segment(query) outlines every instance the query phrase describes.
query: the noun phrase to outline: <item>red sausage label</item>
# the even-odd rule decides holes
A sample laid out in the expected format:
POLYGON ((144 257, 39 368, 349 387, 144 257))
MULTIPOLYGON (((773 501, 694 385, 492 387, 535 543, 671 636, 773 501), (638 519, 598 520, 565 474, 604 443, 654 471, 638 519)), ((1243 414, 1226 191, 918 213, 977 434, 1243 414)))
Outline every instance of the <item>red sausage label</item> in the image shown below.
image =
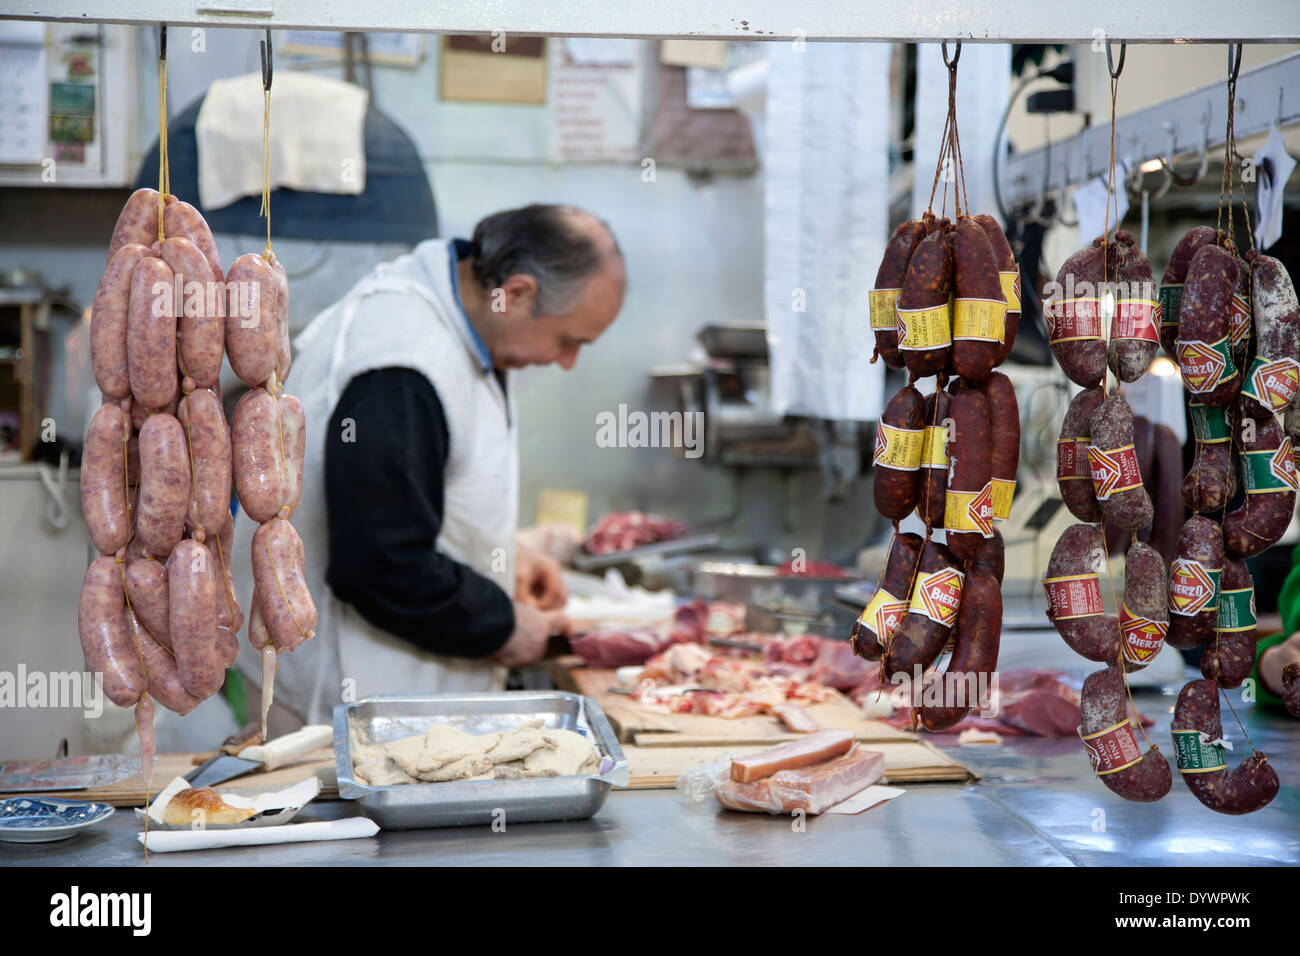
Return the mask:
POLYGON ((1142 487, 1142 481, 1134 445, 1130 444, 1113 450, 1105 451, 1089 446, 1088 453, 1095 496, 1099 501, 1107 500, 1117 493, 1142 487))
POLYGON ((1278 449, 1247 452, 1242 455, 1243 473, 1247 494, 1257 494, 1297 491, 1297 478, 1290 439, 1284 436, 1278 449))
POLYGON ((1170 567, 1169 578, 1169 605, 1171 613, 1190 617, 1206 610, 1217 610, 1219 586, 1223 569, 1208 569, 1196 560, 1177 558, 1170 567))
POLYGON ((1091 469, 1088 453, 1090 437, 1085 436, 1071 439, 1065 438, 1057 440, 1058 465, 1057 480, 1091 479, 1091 469))
POLYGON ((942 568, 936 571, 919 574, 912 597, 909 610, 924 616, 945 627, 952 625, 960 606, 964 577, 963 573, 952 568, 942 568))
POLYGON ((1228 335, 1216 342, 1208 343, 1201 341, 1179 341, 1176 350, 1185 386, 1190 393, 1197 394, 1212 392, 1220 383, 1231 379, 1237 372, 1231 353, 1231 346, 1228 335))
POLYGON ((1130 723, 1127 718, 1120 723, 1097 733, 1086 735, 1079 731, 1080 737, 1094 772, 1100 776, 1114 773, 1132 766, 1141 760, 1141 753, 1130 723))
POLYGON ((1231 302, 1229 318, 1229 335, 1232 346, 1237 346, 1248 336, 1251 328, 1251 307, 1249 301, 1238 294, 1234 292, 1231 302))
POLYGON ((1105 614, 1098 573, 1087 573, 1046 578, 1043 582, 1048 601, 1050 617, 1054 622, 1105 614))
POLYGON ((1300 389, 1300 365, 1293 358, 1282 358, 1269 361, 1256 356, 1243 384, 1242 394, 1248 396, 1275 413, 1280 412, 1287 407, 1300 389))
POLYGON ((1134 615, 1125 604, 1121 606, 1119 618, 1122 652, 1126 661, 1136 664, 1146 665, 1157 655, 1163 645, 1169 627, 1168 622, 1157 621, 1134 615))
POLYGON ((1160 306, 1155 299, 1131 298, 1118 300, 1116 304, 1116 312, 1112 322, 1111 339, 1130 339, 1155 343, 1159 341, 1158 327, 1160 306))
POLYGON ((1045 312, 1050 344, 1076 340, 1098 340, 1102 338, 1103 322, 1101 300, 1095 297, 1056 300, 1045 312))
POLYGON ((887 642, 907 611, 909 602, 897 598, 882 588, 873 597, 860 616, 859 623, 874 634, 882 645, 887 642))

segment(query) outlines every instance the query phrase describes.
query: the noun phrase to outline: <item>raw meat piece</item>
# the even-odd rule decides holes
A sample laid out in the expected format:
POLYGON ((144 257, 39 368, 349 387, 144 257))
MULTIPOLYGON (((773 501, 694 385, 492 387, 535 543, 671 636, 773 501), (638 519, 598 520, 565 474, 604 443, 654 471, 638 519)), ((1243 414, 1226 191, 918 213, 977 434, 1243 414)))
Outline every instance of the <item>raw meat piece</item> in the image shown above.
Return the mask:
POLYGON ((612 554, 660 541, 670 540, 684 536, 687 532, 687 527, 683 522, 656 518, 638 511, 610 513, 600 520, 590 533, 584 545, 586 552, 596 555, 612 554))
POLYGON ((809 712, 799 705, 791 703, 782 703, 771 708, 771 713, 780 719, 790 731, 798 733, 811 733, 821 729, 819 725, 809 712))
POLYGON ((715 795, 720 804, 731 809, 750 811, 763 811, 775 814, 790 813, 799 810, 816 815, 840 803, 879 780, 883 776, 884 756, 879 752, 866 750, 855 744, 849 751, 833 759, 799 769, 783 770, 763 779, 751 782, 738 782, 726 776, 725 772, 719 777, 715 795))
POLYGON ((849 643, 843 641, 823 640, 819 651, 813 662, 807 679, 841 691, 849 691, 861 684, 872 670, 879 672, 879 667, 857 656, 849 643))
POLYGON ((604 631, 592 631, 570 639, 570 645, 574 653, 582 657, 587 665, 594 668, 613 668, 643 664, 651 657, 661 652, 674 643, 674 637, 659 628, 646 627, 604 631))
POLYGON ((795 769, 826 761, 847 752, 854 745, 854 734, 848 730, 820 730, 800 740, 782 744, 756 754, 734 758, 731 763, 731 779, 743 783, 750 782, 770 776, 780 771, 795 769))
POLYGON ((1012 694, 1002 693, 998 718, 1005 723, 1037 736, 1072 736, 1081 724, 1081 712, 1078 704, 1050 691, 1030 690, 1012 694))

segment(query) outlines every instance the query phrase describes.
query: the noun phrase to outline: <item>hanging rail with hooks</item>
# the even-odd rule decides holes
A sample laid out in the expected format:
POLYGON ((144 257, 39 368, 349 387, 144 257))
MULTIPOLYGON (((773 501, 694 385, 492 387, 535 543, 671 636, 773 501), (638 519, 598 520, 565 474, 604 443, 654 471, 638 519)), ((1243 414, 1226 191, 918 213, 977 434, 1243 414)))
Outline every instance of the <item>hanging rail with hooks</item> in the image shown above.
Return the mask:
MULTIPOLYGON (((1224 76, 1202 87, 1117 119, 1115 133, 1116 159, 1127 162, 1131 171, 1144 163, 1160 161, 1167 184, 1192 185, 1204 176, 1208 162, 1224 145, 1227 99, 1224 76), (1179 157, 1189 158, 1177 164, 1179 157)), ((1109 122, 1095 125, 1042 148, 1008 156, 1000 163, 1000 184, 1003 203, 1008 209, 1041 203, 1045 193, 1061 200, 1063 191, 1105 174, 1111 132, 1109 122)), ((1266 132, 1273 123, 1284 129, 1300 122, 1300 51, 1250 70, 1241 70, 1238 80, 1235 126, 1238 139, 1266 132)))

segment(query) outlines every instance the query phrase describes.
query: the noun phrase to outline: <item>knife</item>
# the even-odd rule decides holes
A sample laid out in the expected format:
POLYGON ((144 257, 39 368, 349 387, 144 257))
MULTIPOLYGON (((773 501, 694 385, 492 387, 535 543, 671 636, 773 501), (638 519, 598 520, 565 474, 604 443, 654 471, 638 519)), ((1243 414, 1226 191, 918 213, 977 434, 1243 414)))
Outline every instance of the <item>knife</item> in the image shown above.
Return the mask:
POLYGON ((334 736, 330 725, 307 725, 299 730, 271 741, 266 744, 247 747, 237 756, 219 753, 183 776, 195 788, 210 787, 253 771, 272 770, 297 760, 304 756, 329 744, 334 736))

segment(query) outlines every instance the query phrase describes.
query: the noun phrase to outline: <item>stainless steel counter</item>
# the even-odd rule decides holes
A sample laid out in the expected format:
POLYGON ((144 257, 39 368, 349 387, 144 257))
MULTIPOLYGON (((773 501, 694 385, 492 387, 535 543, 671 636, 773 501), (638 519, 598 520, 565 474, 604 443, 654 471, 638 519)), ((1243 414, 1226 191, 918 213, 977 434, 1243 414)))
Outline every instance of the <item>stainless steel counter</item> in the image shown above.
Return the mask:
MULTIPOLYGON (((615 791, 595 819, 582 822, 508 825, 502 834, 485 829, 384 832, 369 840, 151 855, 150 866, 466 865, 888 865, 1140 866, 1300 864, 1300 722, 1235 703, 1256 746, 1267 754, 1282 781, 1282 792, 1267 809, 1241 818, 1216 814, 1200 805, 1179 779, 1168 797, 1154 805, 1130 804, 1111 794, 1091 775, 1077 739, 1014 738, 997 748, 955 748, 956 756, 984 777, 973 785, 913 785, 903 797, 854 817, 830 814, 808 819, 803 833, 792 828, 790 819, 719 810, 713 803, 692 806, 675 791, 615 791)), ((0 865, 106 866, 143 864, 133 813, 121 809, 105 825, 63 843, 40 845, 0 844, 0 865)), ((1174 696, 1143 693, 1137 704, 1158 721, 1150 737, 1170 754, 1168 727, 1174 696)), ((307 808, 297 820, 331 819, 357 812, 350 802, 329 802, 307 808)), ((1241 739, 1229 712, 1224 726, 1232 740, 1241 739)))

